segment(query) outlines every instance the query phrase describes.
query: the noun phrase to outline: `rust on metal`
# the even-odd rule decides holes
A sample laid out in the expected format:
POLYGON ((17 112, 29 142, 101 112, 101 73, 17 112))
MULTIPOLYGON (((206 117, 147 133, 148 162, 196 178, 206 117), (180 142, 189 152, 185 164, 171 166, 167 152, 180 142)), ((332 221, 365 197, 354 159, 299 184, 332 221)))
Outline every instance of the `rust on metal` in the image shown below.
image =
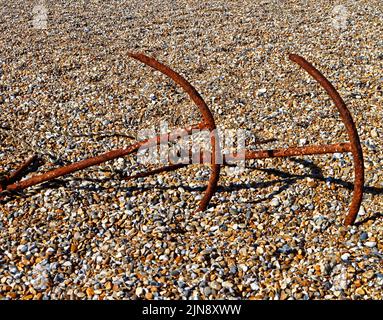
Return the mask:
POLYGON ((1 182, 1 187, 0 191, 2 191, 8 185, 13 183, 22 178, 26 171, 31 165, 31 164, 37 160, 37 155, 34 155, 29 158, 16 170, 4 178, 1 182))
POLYGON ((179 74, 163 64, 154 59, 142 54, 128 53, 129 56, 136 59, 170 77, 174 82, 181 86, 197 106, 202 116, 204 126, 200 129, 208 129, 212 134, 210 135, 212 148, 211 152, 212 156, 211 167, 211 173, 206 191, 203 198, 201 199, 198 210, 205 211, 212 197, 217 189, 220 171, 220 166, 217 162, 217 154, 220 154, 220 146, 218 137, 215 133, 216 125, 212 113, 203 99, 194 87, 184 78, 179 74))
POLYGON ((161 135, 132 144, 128 148, 115 150, 90 158, 64 166, 30 178, 22 181, 6 185, 6 187, 2 189, 10 192, 19 191, 29 187, 61 177, 77 171, 109 161, 117 158, 124 157, 134 152, 138 151, 138 149, 146 149, 158 145, 165 136, 168 141, 172 141, 175 139, 192 133, 193 130, 202 127, 198 124, 187 128, 175 130, 175 131, 161 135))
POLYGON ((157 146, 163 143, 174 142, 179 138, 192 134, 195 129, 206 130, 210 133, 211 151, 211 159, 205 162, 202 153, 197 155, 197 162, 189 149, 189 158, 193 157, 192 162, 184 163, 174 163, 169 159, 170 165, 134 175, 126 177, 125 180, 145 177, 163 172, 170 172, 196 163, 210 165, 211 171, 207 187, 204 195, 198 206, 198 210, 205 210, 217 189, 221 166, 231 165, 231 162, 243 160, 260 159, 280 157, 290 157, 308 155, 316 155, 332 153, 352 153, 354 164, 354 193, 349 212, 344 221, 344 225, 350 225, 355 222, 363 197, 364 173, 363 154, 357 130, 351 115, 344 102, 332 84, 313 66, 302 57, 294 54, 289 55, 290 59, 295 62, 308 72, 325 90, 332 99, 340 114, 341 119, 345 125, 349 138, 349 142, 324 145, 316 145, 269 150, 242 150, 236 153, 226 154, 221 153, 219 137, 216 132, 216 124, 212 113, 203 99, 194 87, 182 76, 167 66, 150 57, 140 53, 128 53, 129 56, 147 65, 169 77, 185 91, 198 108, 202 118, 200 122, 194 125, 176 130, 134 143, 126 148, 109 151, 100 155, 57 168, 41 174, 37 174, 29 178, 22 180, 32 163, 36 162, 37 156, 32 156, 15 171, 0 181, 0 198, 7 192, 15 192, 39 184, 118 158, 127 156, 141 150, 157 146))
POLYGON ((289 54, 289 59, 295 62, 308 72, 325 90, 331 98, 339 112, 339 113, 347 131, 351 145, 351 150, 354 160, 354 193, 348 214, 345 220, 345 225, 350 225, 354 223, 356 218, 363 198, 364 178, 364 166, 363 153, 358 133, 350 112, 345 103, 333 85, 326 79, 322 73, 302 57, 295 54, 289 54))
MULTIPOLYGON (((338 143, 340 144, 324 145, 316 145, 304 147, 296 147, 280 149, 269 150, 245 151, 245 159, 260 159, 280 157, 292 157, 297 156, 322 154, 335 153, 343 153, 351 151, 351 147, 349 143, 338 143)), ((225 155, 225 160, 235 161, 236 154, 225 155)))

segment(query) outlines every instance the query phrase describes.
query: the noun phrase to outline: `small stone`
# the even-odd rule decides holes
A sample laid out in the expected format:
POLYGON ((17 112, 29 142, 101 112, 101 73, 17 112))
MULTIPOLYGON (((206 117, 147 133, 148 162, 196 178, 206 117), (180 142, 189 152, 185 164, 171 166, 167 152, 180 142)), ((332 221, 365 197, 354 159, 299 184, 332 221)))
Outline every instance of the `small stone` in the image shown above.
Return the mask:
POLYGON ((75 253, 77 250, 77 245, 74 243, 72 243, 70 249, 72 253, 75 253))
POLYGON ((371 137, 376 138, 378 137, 378 134, 376 129, 375 128, 371 130, 371 137))
POLYGON ((221 288, 222 287, 220 283, 216 281, 212 281, 214 282, 209 283, 209 286, 213 289, 219 291, 221 288))
POLYGON ((81 238, 81 234, 79 232, 75 232, 73 236, 73 237, 75 240, 79 240, 81 238))
POLYGON ((348 261, 348 260, 350 256, 350 254, 349 253, 345 253, 341 255, 341 259, 344 261, 348 261))
POLYGON ((211 295, 212 291, 210 287, 205 287, 203 290, 204 295, 207 297, 211 295))
POLYGON ((254 291, 257 291, 259 288, 258 284, 255 282, 254 282, 250 284, 250 288, 254 291))
POLYGON ((370 270, 368 271, 367 271, 363 273, 363 277, 367 279, 367 280, 371 280, 375 275, 374 271, 370 270))
POLYGON ((50 256, 51 255, 56 251, 52 248, 50 246, 46 251, 46 255, 50 256))
POLYGON ((135 292, 136 296, 141 296, 142 295, 144 291, 143 288, 139 287, 137 288, 136 288, 135 292))
POLYGON ((145 295, 145 299, 149 300, 153 299, 153 295, 149 290, 145 295))
POLYGON ((270 205, 274 207, 278 207, 280 204, 279 200, 277 199, 279 198, 274 198, 270 201, 270 205))
POLYGON ((244 264, 240 264, 239 267, 244 271, 242 272, 247 272, 248 268, 249 267, 244 264))
POLYGON ((228 229, 227 225, 223 224, 221 225, 219 226, 221 227, 219 227, 221 231, 227 231, 228 229))
POLYGON ((90 297, 94 295, 94 289, 92 288, 87 288, 86 291, 87 296, 90 297))
POLYGON ((265 95, 266 91, 267 93, 267 89, 266 88, 262 88, 258 90, 257 93, 258 96, 262 96, 265 95))
POLYGON ((233 284, 229 281, 226 281, 222 282, 222 287, 227 288, 232 288, 233 286, 233 284))
POLYGON ((355 292, 357 295, 361 295, 361 296, 365 294, 365 291, 361 288, 357 288, 355 291, 355 292))
POLYGON ((111 290, 112 288, 112 284, 109 280, 105 285, 106 290, 111 290))
POLYGON ((336 297, 340 297, 340 296, 342 293, 342 291, 338 290, 336 290, 333 292, 336 297))
POLYGON ((360 240, 363 241, 367 240, 368 238, 368 234, 366 232, 362 232, 360 236, 360 240))
POLYGON ((17 247, 17 251, 21 253, 24 253, 28 251, 28 247, 25 245, 20 245, 17 247))
POLYGON ((358 212, 358 216, 363 216, 367 213, 366 212, 363 206, 361 206, 358 212))
POLYGON ((287 254, 292 252, 294 250, 287 244, 283 245, 281 248, 280 247, 277 251, 281 253, 287 254))
POLYGON ((297 211, 299 208, 299 206, 295 204, 291 207, 292 212, 293 211, 297 211))
POLYGON ((100 255, 98 255, 96 259, 96 263, 99 264, 101 264, 103 260, 103 257, 100 255))
POLYGON ((374 241, 368 241, 363 244, 367 247, 372 248, 376 246, 376 242, 374 241))
POLYGON ((359 279, 358 279, 354 281, 354 284, 356 288, 358 288, 362 286, 361 280, 359 279))
POLYGON ((258 246, 256 250, 256 253, 260 255, 262 255, 264 253, 264 249, 260 246, 258 246))
POLYGON ((285 300, 289 297, 288 296, 285 292, 284 290, 281 291, 280 300, 285 300))
POLYGON ((245 256, 247 255, 247 251, 246 247, 244 247, 240 249, 239 252, 240 255, 245 256))
POLYGON ((10 298, 15 299, 17 296, 18 295, 14 292, 9 292, 8 295, 10 298))

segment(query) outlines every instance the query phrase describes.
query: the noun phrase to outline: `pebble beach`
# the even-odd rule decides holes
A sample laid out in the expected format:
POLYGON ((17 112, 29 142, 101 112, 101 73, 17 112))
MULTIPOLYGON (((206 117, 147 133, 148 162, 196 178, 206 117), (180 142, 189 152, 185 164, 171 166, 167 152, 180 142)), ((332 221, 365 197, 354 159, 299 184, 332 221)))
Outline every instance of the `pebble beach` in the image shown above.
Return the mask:
POLYGON ((383 4, 381 0, 341 1, 198 1, 193 0, 151 1, 2 1, 0 8, 0 177, 10 173, 34 153, 40 157, 41 165, 27 177, 115 149, 127 147, 137 139, 137 132, 167 123, 170 130, 198 123, 201 114, 184 91, 168 78, 128 56, 127 51, 144 53, 169 66, 187 79, 201 95, 213 113, 218 129, 242 129, 248 133, 247 148, 255 150, 347 142, 347 132, 332 101, 315 81, 287 57, 291 53, 300 54, 321 71, 336 87, 352 114, 360 136, 365 160, 365 189, 363 202, 355 224, 349 227, 342 225, 352 198, 354 173, 351 153, 248 161, 239 174, 223 168, 218 189, 206 211, 195 212, 210 175, 210 166, 194 164, 176 171, 125 181, 124 176, 137 174, 157 165, 139 163, 134 155, 110 161, 4 197, 0 201, 0 299, 88 299, 92 300, 151 299, 274 299, 278 300, 383 299, 383 4))

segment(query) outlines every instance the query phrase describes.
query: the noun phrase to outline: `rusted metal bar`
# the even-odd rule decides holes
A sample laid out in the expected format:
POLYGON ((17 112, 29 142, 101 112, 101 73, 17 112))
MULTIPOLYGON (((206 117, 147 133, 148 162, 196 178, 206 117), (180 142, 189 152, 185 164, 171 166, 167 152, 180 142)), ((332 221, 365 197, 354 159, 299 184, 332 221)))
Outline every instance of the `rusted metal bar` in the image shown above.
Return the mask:
MULTIPOLYGON (((350 143, 337 143, 339 144, 323 145, 318 145, 302 147, 288 148, 281 149, 261 150, 251 151, 245 150, 244 153, 232 153, 223 155, 223 165, 229 165, 233 162, 245 160, 273 158, 288 157, 309 155, 313 155, 337 153, 344 153, 351 152, 351 147, 350 143), (244 157, 240 156, 244 154, 244 157)), ((130 176, 125 177, 124 180, 130 180, 132 179, 146 177, 165 172, 174 171, 192 164, 210 164, 204 161, 201 153, 200 158, 192 157, 196 160, 191 163, 184 163, 172 164, 165 166, 145 172, 130 176)), ((190 150, 188 154, 193 154, 190 150)))
POLYGON ((364 178, 364 165, 363 154, 359 137, 355 124, 350 113, 343 100, 335 88, 324 76, 324 75, 302 57, 295 54, 290 54, 288 58, 299 65, 311 75, 325 90, 331 98, 339 112, 339 113, 348 133, 351 145, 354 162, 354 195, 350 206, 349 213, 344 221, 345 225, 350 225, 354 223, 356 218, 363 198, 364 178))
POLYGON ((179 74, 163 64, 154 59, 143 54, 129 52, 128 55, 133 58, 140 61, 149 66, 159 71, 170 78, 176 83, 181 86, 194 102, 198 108, 202 116, 205 126, 211 133, 212 160, 211 165, 211 173, 206 191, 200 202, 198 210, 203 212, 207 207, 209 202, 217 189, 220 170, 220 165, 217 160, 220 155, 220 147, 218 135, 215 133, 216 125, 212 114, 210 110, 203 99, 194 87, 184 78, 179 74))
POLYGON ((16 170, 9 175, 4 178, 0 183, 0 191, 5 190, 6 186, 22 178, 22 177, 25 172, 30 166, 31 164, 37 160, 37 155, 34 155, 29 158, 16 170))
MULTIPOLYGON (((333 153, 340 153, 351 152, 351 147, 350 143, 337 143, 339 144, 325 145, 316 145, 301 147, 296 147, 280 149, 260 150, 250 151, 246 150, 244 153, 244 158, 245 160, 256 159, 260 159, 280 157, 287 157, 309 155, 315 155, 333 153)), ((240 158, 241 153, 237 153, 235 154, 231 154, 225 155, 225 161, 227 162, 244 160, 240 158)))
POLYGON ((32 186, 63 176, 73 173, 77 171, 109 161, 117 158, 124 157, 136 151, 141 148, 144 149, 158 145, 161 141, 165 140, 172 141, 178 138, 192 133, 192 131, 201 128, 201 123, 196 125, 182 129, 178 129, 172 132, 161 135, 132 144, 128 148, 115 150, 90 158, 62 167, 55 169, 39 175, 36 175, 28 179, 15 183, 6 185, 3 190, 11 191, 19 191, 32 186))

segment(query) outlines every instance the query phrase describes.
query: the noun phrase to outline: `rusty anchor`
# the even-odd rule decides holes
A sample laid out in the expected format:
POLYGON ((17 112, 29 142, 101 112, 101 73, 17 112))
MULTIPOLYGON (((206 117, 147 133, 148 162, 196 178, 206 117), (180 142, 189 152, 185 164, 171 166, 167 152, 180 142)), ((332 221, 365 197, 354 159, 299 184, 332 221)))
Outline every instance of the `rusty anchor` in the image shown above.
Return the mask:
MULTIPOLYGON (((288 157, 308 155, 316 155, 334 153, 352 153, 354 165, 354 191, 348 214, 344 220, 346 226, 352 225, 355 221, 363 198, 364 178, 364 169, 363 154, 357 129, 351 115, 342 98, 332 84, 327 80, 323 74, 301 56, 294 54, 289 54, 290 60, 296 63, 312 76, 323 88, 331 98, 334 103, 347 130, 349 142, 323 145, 316 145, 269 150, 241 150, 240 152, 222 155, 220 151, 219 137, 215 134, 210 134, 210 140, 211 146, 210 175, 207 187, 197 209, 205 210, 217 189, 221 167, 232 161, 237 161, 239 153, 244 154, 244 160, 280 157, 288 157), (217 161, 220 156, 222 162, 217 161)), ((200 122, 185 128, 177 129, 169 133, 163 134, 131 144, 126 148, 109 151, 100 155, 64 166, 22 180, 31 164, 36 161, 37 155, 32 156, 16 170, 3 178, 0 182, 0 199, 4 198, 5 194, 25 189, 80 170, 135 153, 141 148, 149 148, 159 145, 164 141, 173 142, 180 137, 192 134, 193 130, 207 130, 211 133, 215 131, 216 125, 213 115, 206 103, 193 86, 179 74, 167 66, 150 57, 140 53, 128 53, 129 56, 159 71, 170 78, 186 92, 198 108, 202 118, 200 122)), ((164 172, 173 171, 188 165, 184 163, 170 163, 172 164, 147 172, 124 178, 130 179, 152 175, 164 172)), ((202 156, 199 163, 203 163, 202 156)))

